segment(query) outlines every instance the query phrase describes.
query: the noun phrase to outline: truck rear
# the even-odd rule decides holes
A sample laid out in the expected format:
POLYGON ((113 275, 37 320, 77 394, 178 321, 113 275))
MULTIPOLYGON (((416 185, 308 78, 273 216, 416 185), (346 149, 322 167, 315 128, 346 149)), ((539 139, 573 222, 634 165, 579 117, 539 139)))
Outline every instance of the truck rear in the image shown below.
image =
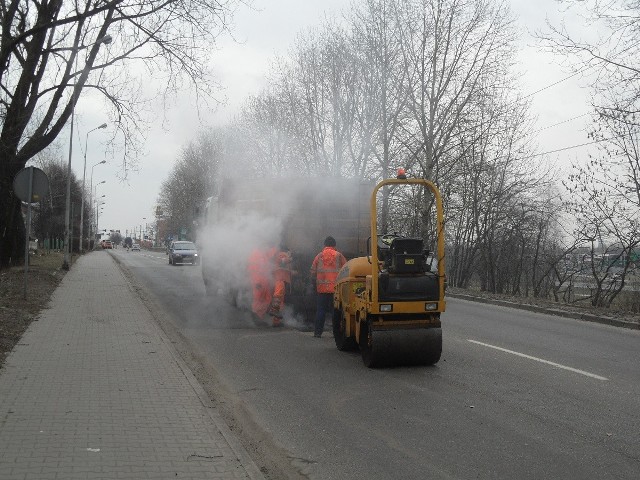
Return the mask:
POLYGON ((204 212, 205 217, 198 241, 202 254, 203 280, 209 294, 225 295, 233 304, 243 307, 248 306, 250 289, 246 262, 254 249, 283 245, 292 252, 293 277, 284 303, 292 307, 294 316, 307 327, 312 324, 315 311, 314 293, 309 290, 309 270, 314 257, 322 248, 323 239, 330 235, 336 239, 338 248, 348 259, 364 255, 369 235, 369 197, 373 183, 356 179, 332 178, 274 178, 270 179, 228 179, 222 182, 217 195, 208 199, 204 212))

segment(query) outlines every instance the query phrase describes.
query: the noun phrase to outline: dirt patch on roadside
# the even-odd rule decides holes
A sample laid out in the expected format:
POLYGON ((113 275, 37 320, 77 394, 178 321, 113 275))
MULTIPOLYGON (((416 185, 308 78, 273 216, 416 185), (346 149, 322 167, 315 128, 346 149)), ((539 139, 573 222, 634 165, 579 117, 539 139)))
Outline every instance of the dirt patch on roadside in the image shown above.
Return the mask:
POLYGON ((58 252, 31 256, 29 269, 27 274, 26 297, 25 299, 25 278, 24 265, 0 270, 0 369, 4 365, 5 359, 20 339, 29 326, 31 322, 35 320, 42 309, 46 307, 54 291, 60 283, 66 271, 61 268, 63 261, 63 254, 58 252))

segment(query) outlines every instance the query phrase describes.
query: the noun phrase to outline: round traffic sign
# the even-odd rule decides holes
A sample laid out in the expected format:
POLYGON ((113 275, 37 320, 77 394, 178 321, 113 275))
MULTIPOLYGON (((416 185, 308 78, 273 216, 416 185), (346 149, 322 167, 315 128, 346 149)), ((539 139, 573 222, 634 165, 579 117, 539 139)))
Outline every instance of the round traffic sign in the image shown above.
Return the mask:
POLYGON ((31 166, 21 169, 16 175, 13 182, 14 191, 20 200, 27 203, 34 203, 38 202, 49 193, 49 181, 47 175, 40 169, 31 166), (31 199, 29 196, 31 192, 31 199))

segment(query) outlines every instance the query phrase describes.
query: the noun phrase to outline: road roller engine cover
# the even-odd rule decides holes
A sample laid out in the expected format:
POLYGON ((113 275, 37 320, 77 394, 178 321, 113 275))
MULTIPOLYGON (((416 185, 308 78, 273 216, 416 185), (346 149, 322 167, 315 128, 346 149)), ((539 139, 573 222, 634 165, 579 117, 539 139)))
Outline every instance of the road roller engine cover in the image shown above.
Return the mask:
POLYGON ((442 338, 440 316, 445 310, 444 238, 442 204, 438 189, 432 182, 422 179, 407 179, 403 173, 396 179, 383 180, 375 187, 371 197, 371 237, 368 255, 349 260, 338 274, 334 299, 333 330, 336 345, 339 350, 360 349, 364 363, 369 367, 405 365, 432 365, 439 361, 442 350, 442 338), (422 238, 377 233, 377 193, 382 187, 403 184, 421 186, 429 192, 424 198, 435 202, 435 214, 436 250, 432 252, 426 249, 422 238))

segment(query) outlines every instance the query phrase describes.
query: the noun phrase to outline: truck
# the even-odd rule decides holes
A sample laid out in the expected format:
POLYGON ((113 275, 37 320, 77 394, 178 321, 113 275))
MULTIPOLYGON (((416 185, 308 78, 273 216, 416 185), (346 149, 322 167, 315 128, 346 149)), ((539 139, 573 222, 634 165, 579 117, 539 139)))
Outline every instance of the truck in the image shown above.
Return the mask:
POLYGON ((359 349, 365 365, 370 368, 403 365, 433 365, 440 360, 442 348, 441 314, 446 310, 445 287, 444 223, 442 201, 439 191, 435 184, 425 179, 410 178, 400 169, 397 178, 382 180, 373 190, 370 200, 370 240, 366 256, 350 259, 338 273, 334 296, 334 307, 332 325, 336 347, 342 351, 359 349), (378 231, 377 194, 384 189, 398 193, 401 187, 408 187, 409 194, 395 196, 405 200, 396 203, 397 207, 390 217, 402 218, 401 225, 411 232, 402 234, 378 231))
POLYGON ((271 246, 287 248, 292 254, 292 281, 286 294, 285 304, 299 327, 309 330, 313 324, 316 304, 315 293, 311 289, 310 268, 314 257, 322 249, 324 239, 331 234, 336 240, 338 249, 347 259, 362 256, 366 251, 369 234, 369 197, 374 181, 349 178, 298 177, 294 178, 227 178, 220 182, 214 195, 208 198, 202 209, 203 217, 198 228, 197 241, 201 256, 203 282, 208 295, 222 296, 238 308, 248 308, 251 300, 247 263, 253 249, 271 246))

